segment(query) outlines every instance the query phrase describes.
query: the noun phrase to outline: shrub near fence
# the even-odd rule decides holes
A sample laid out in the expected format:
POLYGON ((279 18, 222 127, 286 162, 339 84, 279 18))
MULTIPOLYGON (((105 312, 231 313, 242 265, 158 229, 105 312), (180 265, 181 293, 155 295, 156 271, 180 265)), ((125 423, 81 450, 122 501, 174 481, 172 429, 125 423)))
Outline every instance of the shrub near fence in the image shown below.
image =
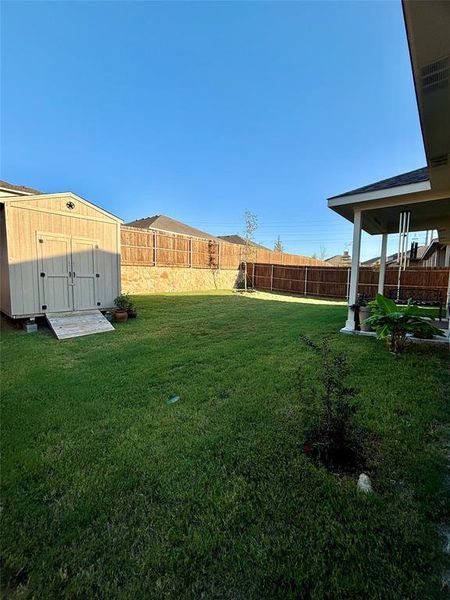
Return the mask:
MULTIPOLYGON (((245 246, 224 242, 214 239, 208 240, 180 234, 174 234, 158 230, 147 230, 126 226, 121 226, 121 261, 123 265, 136 266, 158 266, 187 267, 217 269, 238 269, 245 256, 245 246)), ((254 262, 290 265, 321 265, 328 269, 324 261, 299 255, 276 252, 255 247, 251 247, 251 257, 254 262)))
MULTIPOLYGON (((344 268, 308 266, 284 266, 253 263, 248 265, 248 285, 263 290, 286 292, 308 296, 324 297, 340 299, 347 299, 349 294, 350 268, 344 268)), ((445 304, 448 286, 449 268, 421 268, 415 267, 401 272, 400 287, 400 298, 405 299, 411 297, 415 299, 435 301, 439 296, 445 304)), ((379 275, 378 271, 370 267, 360 267, 358 293, 364 294, 370 298, 374 298, 377 292, 379 275)), ((397 296, 398 269, 388 267, 385 276, 384 292, 386 296, 397 296)))

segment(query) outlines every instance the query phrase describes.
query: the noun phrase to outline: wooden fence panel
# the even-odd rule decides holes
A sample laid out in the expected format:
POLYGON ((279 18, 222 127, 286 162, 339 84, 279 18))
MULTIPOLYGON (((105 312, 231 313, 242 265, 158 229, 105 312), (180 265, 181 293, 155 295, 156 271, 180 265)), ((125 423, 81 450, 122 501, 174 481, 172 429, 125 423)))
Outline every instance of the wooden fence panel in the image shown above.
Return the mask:
POLYGON ((153 264, 154 258, 154 241, 155 233, 144 230, 140 230, 136 228, 131 228, 121 227, 121 262, 128 265, 153 264))
POLYGON ((224 269, 237 269, 241 263, 243 259, 243 247, 240 245, 228 243, 225 242, 220 244, 220 267, 224 269))
MULTIPOLYGON (((256 289, 295 293, 307 296, 325 297, 341 299, 347 299, 349 292, 350 268, 342 268, 307 266, 294 267, 262 264, 248 264, 247 278, 249 286, 253 285, 256 289)), ((411 297, 417 300, 426 300, 430 301, 441 300, 445 302, 447 293, 450 268, 424 268, 407 269, 401 273, 400 299, 406 300, 411 297)), ((370 267, 360 267, 358 292, 365 295, 369 298, 374 298, 377 292, 379 274, 378 270, 370 267)), ((398 269, 392 268, 386 270, 384 292, 386 296, 397 297, 398 269)))
POLYGON ((157 232, 156 235, 156 265, 167 266, 188 267, 190 263, 190 258, 189 239, 172 234, 157 232))
POLYGON ((121 226, 121 254, 122 264, 127 265, 190 267, 216 269, 237 269, 245 259, 250 263, 282 265, 315 265, 330 268, 327 264, 320 260, 298 255, 276 252, 269 250, 224 242, 220 242, 216 239, 209 240, 178 234, 174 234, 158 230, 147 230, 126 226, 121 226))
MULTIPOLYGON (((163 266, 172 267, 191 267, 209 269, 238 269, 248 252, 244 246, 165 232, 121 226, 121 260, 123 265, 163 266)), ((311 296, 347 299, 349 291, 350 268, 325 266, 322 261, 313 258, 256 248, 251 253, 258 259, 248 263, 247 273, 248 285, 261 289, 293 293, 311 296)), ((441 300, 445 302, 448 284, 449 268, 436 268, 414 267, 401 272, 400 285, 400 298, 405 299, 412 297, 418 300, 441 300)), ((379 273, 377 268, 361 267, 359 273, 359 281, 358 292, 374 299, 377 292, 379 273)), ((398 268, 387 268, 385 278, 385 295, 397 298, 398 268)))

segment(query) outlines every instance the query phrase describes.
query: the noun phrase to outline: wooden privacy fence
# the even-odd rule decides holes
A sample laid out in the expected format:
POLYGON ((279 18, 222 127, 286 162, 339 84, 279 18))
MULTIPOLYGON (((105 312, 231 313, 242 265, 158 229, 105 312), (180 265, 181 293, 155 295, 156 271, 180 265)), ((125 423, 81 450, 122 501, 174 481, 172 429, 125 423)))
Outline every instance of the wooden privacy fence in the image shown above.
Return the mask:
MULTIPOLYGON (((348 299, 350 283, 350 268, 342 268, 307 266, 285 266, 254 263, 248 265, 247 276, 248 285, 262 290, 279 291, 311 296, 348 299)), ((412 297, 416 300, 436 300, 440 298, 444 303, 447 295, 450 268, 421 268, 416 267, 402 271, 400 279, 400 298, 405 299, 412 297)), ((374 298, 377 292, 379 272, 371 267, 360 267, 358 292, 370 298, 374 298)), ((397 294, 398 276, 398 269, 388 268, 385 275, 384 295, 395 298, 397 294)))
POLYGON ((244 260, 260 263, 269 263, 283 265, 326 265, 325 261, 303 256, 278 252, 219 241, 215 239, 208 240, 185 235, 168 233, 160 230, 146 230, 125 226, 121 226, 121 261, 123 265, 146 266, 188 267, 218 269, 238 269, 244 260))

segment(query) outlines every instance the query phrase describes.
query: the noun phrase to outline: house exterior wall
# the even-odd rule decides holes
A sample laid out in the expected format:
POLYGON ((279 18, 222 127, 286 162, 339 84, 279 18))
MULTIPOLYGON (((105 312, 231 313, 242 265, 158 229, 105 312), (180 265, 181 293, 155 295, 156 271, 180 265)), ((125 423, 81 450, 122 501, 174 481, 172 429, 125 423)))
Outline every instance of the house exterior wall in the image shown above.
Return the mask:
POLYGON ((450 266, 450 254, 448 250, 447 251, 448 246, 444 246, 434 251, 432 255, 426 260, 422 261, 423 266, 428 267, 441 267, 450 266))
POLYGON ((102 309, 112 307, 114 298, 120 293, 120 236, 118 220, 101 210, 91 206, 76 196, 63 194, 35 196, 30 198, 19 198, 5 202, 6 230, 8 245, 9 283, 11 295, 9 311, 1 309, 12 317, 36 316, 43 313, 40 300, 42 285, 39 275, 38 246, 38 234, 49 234, 74 237, 95 241, 99 247, 96 251, 98 271, 102 274, 96 283, 102 309), (67 202, 75 204, 73 209, 68 208, 67 202))
POLYGON ((122 265, 121 272, 122 289, 124 293, 142 294, 223 289, 234 289, 239 278, 239 269, 229 269, 215 270, 199 268, 189 268, 142 266, 136 266, 122 265))

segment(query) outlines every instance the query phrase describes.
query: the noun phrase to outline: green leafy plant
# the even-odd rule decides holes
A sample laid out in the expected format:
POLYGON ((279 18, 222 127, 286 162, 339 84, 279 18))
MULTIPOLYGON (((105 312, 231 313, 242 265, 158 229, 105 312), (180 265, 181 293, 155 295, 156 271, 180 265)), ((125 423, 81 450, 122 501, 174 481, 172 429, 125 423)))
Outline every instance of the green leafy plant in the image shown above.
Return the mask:
POLYGON ((129 295, 125 294, 121 294, 115 298, 114 303, 118 310, 128 310, 133 308, 133 303, 129 295))
POLYGON ((440 336, 444 335, 442 331, 433 325, 433 319, 429 317, 429 313, 425 310, 412 304, 410 300, 406 306, 397 306, 394 301, 378 293, 376 299, 369 304, 372 310, 372 315, 363 322, 375 330, 379 339, 383 339, 388 341, 390 351, 396 354, 403 352, 405 350, 408 340, 408 334, 417 334, 423 338, 430 338, 435 335, 440 336))
POLYGON ((315 353, 319 360, 312 370, 307 363, 302 363, 297 372, 299 391, 301 398, 308 401, 310 423, 303 448, 305 453, 331 470, 342 471, 355 471, 365 466, 365 453, 361 442, 363 435, 356 423, 357 404, 353 401, 357 394, 356 390, 347 384, 346 379, 350 372, 350 364, 346 355, 331 348, 327 339, 318 345, 306 336, 299 336, 304 344, 315 353))

